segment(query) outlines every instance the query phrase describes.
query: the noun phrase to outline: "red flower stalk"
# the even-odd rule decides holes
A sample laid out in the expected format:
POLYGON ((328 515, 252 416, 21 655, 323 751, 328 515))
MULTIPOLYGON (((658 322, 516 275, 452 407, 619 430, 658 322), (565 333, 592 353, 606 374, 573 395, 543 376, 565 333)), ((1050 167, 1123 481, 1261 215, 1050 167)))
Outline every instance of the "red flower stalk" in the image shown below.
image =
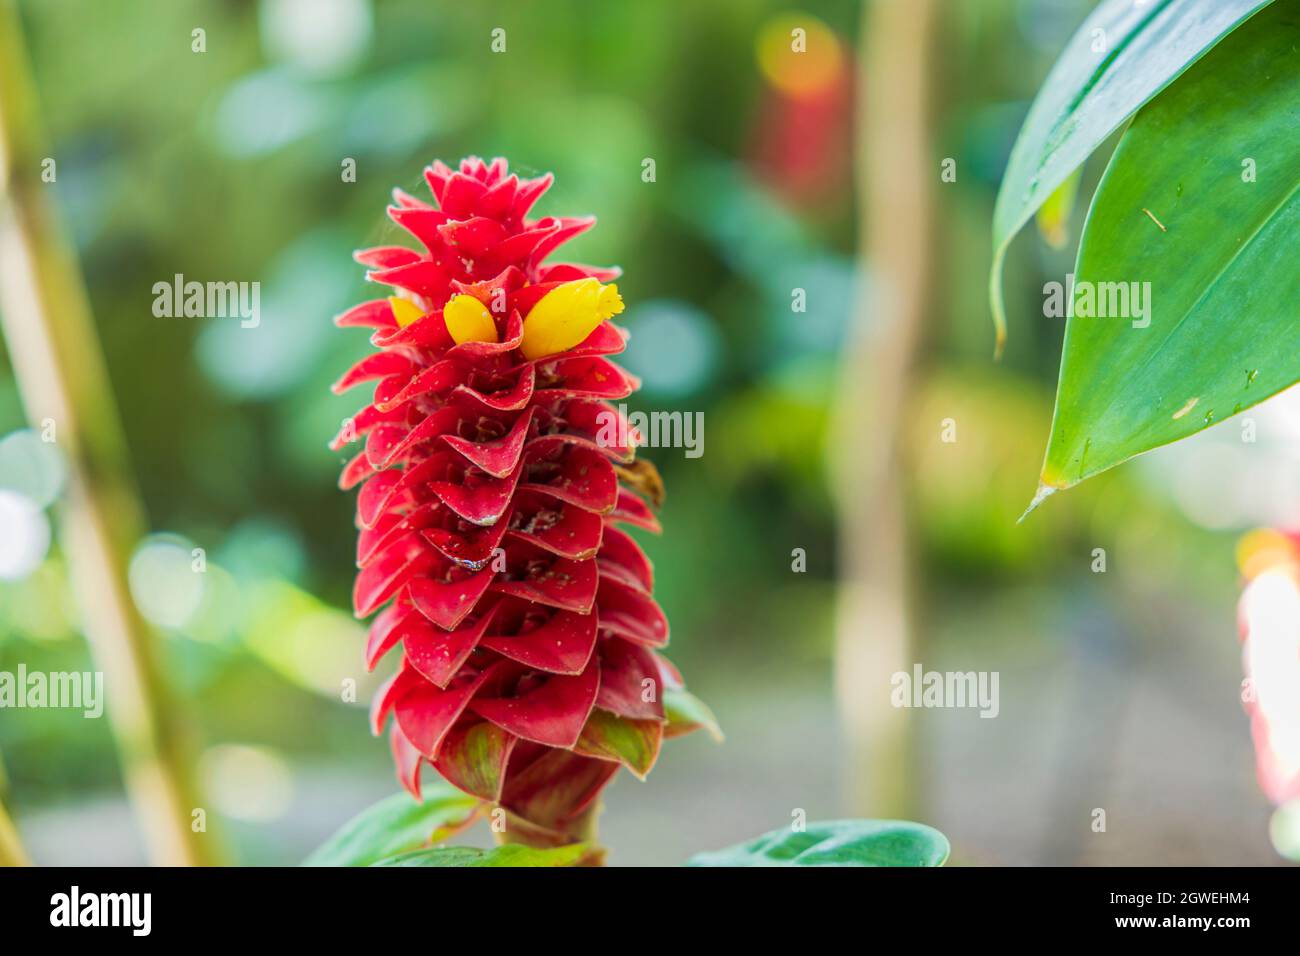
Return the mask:
POLYGON ((364 439, 364 449, 345 465, 339 484, 344 490, 357 486, 358 566, 353 609, 360 618, 382 609, 370 627, 366 658, 369 667, 400 644, 402 662, 371 705, 372 727, 378 735, 392 714, 391 745, 400 781, 418 798, 422 765, 428 763, 456 787, 505 808, 509 839, 543 845, 590 837, 598 795, 622 763, 641 778, 652 768, 662 740, 708 722, 664 710, 681 687, 680 674, 656 652, 668 641, 668 622, 653 597, 652 565, 622 525, 657 531, 662 486, 654 466, 634 456, 638 437, 611 403, 628 397, 640 383, 606 357, 623 351, 627 334, 606 320, 623 310, 612 269, 544 262, 552 250, 595 225, 594 218, 526 217, 554 177, 520 180, 503 161, 468 158, 454 171, 437 161, 425 173, 436 207, 395 189, 389 217, 423 245, 423 252, 390 245, 356 253, 371 280, 393 287, 396 295, 359 304, 336 319, 337 325, 371 327, 377 351, 360 361, 334 385, 335 393, 377 379, 373 400, 349 420, 331 448, 364 439))

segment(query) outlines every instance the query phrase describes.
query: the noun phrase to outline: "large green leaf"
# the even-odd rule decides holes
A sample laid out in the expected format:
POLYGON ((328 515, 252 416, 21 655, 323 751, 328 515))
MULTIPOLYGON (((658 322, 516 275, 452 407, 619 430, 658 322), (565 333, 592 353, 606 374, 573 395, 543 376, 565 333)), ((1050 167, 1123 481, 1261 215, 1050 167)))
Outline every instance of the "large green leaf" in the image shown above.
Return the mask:
POLYGON ((442 847, 418 850, 401 854, 375 862, 375 866, 422 867, 568 867, 578 865, 591 853, 588 845, 579 843, 555 848, 540 849, 513 844, 502 845, 489 850, 461 847, 442 847))
POLYGON ((1037 96, 1015 143, 997 200, 993 225, 994 255, 990 278, 990 296, 1000 350, 1005 337, 1005 317, 1001 286, 1001 269, 1009 242, 1034 213, 1084 160, 1131 116, 1237 26, 1272 0, 1107 0, 1097 7, 1068 43, 1037 96))
MULTIPOLYGON (((1300 380, 1300 81, 1300 4, 1287 0, 1258 15, 1221 44, 1135 117, 1106 170, 1086 222, 1077 265, 1076 314, 1068 319, 1055 414, 1041 479, 1040 495, 1075 483, 1143 451, 1183 438, 1266 398, 1300 380), (1090 289, 1100 293, 1106 283, 1151 283, 1128 287, 1132 317, 1084 317, 1080 305, 1090 289), (1136 307, 1134 292, 1148 303, 1149 323, 1136 307)), ((1114 314, 1124 287, 1111 285, 1107 312, 1114 314)))
POLYGON ((949 844, 943 834, 929 826, 903 821, 843 820, 808 824, 803 831, 791 827, 773 831, 748 842, 717 851, 696 854, 687 865, 719 867, 736 866, 942 866, 949 855, 949 844))
POLYGON ((444 839, 469 823, 482 805, 480 801, 446 784, 424 787, 424 800, 421 804, 405 793, 399 793, 367 808, 347 823, 303 863, 309 866, 367 866, 392 855, 444 839))

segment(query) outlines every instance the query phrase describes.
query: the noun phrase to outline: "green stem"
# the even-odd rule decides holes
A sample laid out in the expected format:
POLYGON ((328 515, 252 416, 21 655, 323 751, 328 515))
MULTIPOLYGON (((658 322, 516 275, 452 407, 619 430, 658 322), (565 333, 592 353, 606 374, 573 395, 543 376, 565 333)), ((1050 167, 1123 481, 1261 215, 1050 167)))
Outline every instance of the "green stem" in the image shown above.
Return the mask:
POLYGON ((852 436, 870 421, 872 440, 839 442, 832 460, 839 518, 841 582, 837 612, 835 674, 838 707, 844 732, 846 796, 851 813, 862 816, 908 818, 916 796, 909 711, 891 706, 888 690, 892 673, 910 671, 919 654, 906 489, 906 425, 910 393, 933 283, 933 184, 937 177, 929 130, 933 34, 939 19, 936 0, 870 0, 864 3, 856 131, 859 252, 862 272, 873 276, 856 306, 850 345, 844 349, 831 433, 852 436))
POLYGON ((135 608, 129 593, 125 569, 146 524, 131 474, 125 442, 79 268, 48 207, 46 190, 58 187, 41 182, 42 163, 49 155, 41 134, 35 90, 14 0, 0 0, 0 316, 26 413, 35 428, 52 429, 69 467, 59 524, 86 635, 99 668, 104 672, 108 706, 129 795, 155 864, 190 865, 215 862, 214 838, 191 827, 192 812, 201 806, 193 786, 188 741, 159 662, 157 640, 135 608))
POLYGON ((598 816, 602 808, 597 802, 570 821, 561 829, 553 829, 529 822, 503 808, 495 808, 504 814, 504 830, 494 833, 498 845, 515 844, 539 848, 550 848, 585 842, 591 846, 591 852, 580 865, 587 866, 604 866, 605 850, 597 845, 598 816))
POLYGON ((0 867, 30 866, 30 860, 23 847, 16 828, 7 814, 3 805, 0 803, 0 867))

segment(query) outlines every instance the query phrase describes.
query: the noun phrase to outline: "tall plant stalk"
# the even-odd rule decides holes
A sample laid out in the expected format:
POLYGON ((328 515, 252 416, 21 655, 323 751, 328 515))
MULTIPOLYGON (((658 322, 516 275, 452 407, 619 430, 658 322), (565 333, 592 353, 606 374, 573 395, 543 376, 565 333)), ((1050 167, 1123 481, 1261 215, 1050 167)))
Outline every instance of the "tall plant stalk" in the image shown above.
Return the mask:
POLYGON ((872 276, 873 284, 862 287, 843 364, 834 428, 852 439, 833 443, 839 450, 833 463, 840 516, 841 589, 836 632, 836 694, 846 742, 846 794, 851 812, 869 815, 907 817, 913 794, 907 711, 890 706, 890 675, 910 669, 915 658, 913 614, 909 605, 909 541, 906 503, 902 485, 902 431, 915 355, 920 344, 931 274, 933 181, 938 177, 931 153, 928 124, 931 38, 935 16, 934 0, 875 0, 864 5, 856 127, 860 252, 860 274, 872 276))
POLYGON ((0 867, 25 866, 30 865, 30 861, 21 842, 16 828, 6 812, 4 806, 0 803, 0 867))
POLYGON ((160 665, 156 639, 135 608, 127 586, 126 563, 146 524, 131 475, 124 437, 79 270, 72 252, 50 213, 41 176, 42 163, 50 154, 42 141, 34 85, 14 1, 0 0, 0 316, 26 412, 33 426, 52 433, 68 464, 68 480, 59 523, 86 635, 99 668, 104 672, 108 706, 128 792, 153 862, 166 865, 190 865, 214 862, 213 838, 191 826, 193 811, 201 806, 194 788, 185 735, 160 665))

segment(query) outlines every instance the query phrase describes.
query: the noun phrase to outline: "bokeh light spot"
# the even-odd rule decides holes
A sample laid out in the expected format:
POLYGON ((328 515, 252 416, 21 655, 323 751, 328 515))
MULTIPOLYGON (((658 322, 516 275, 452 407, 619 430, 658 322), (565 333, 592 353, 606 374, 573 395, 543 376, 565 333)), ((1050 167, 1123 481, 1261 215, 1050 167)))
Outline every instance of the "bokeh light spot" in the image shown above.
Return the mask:
POLYGON ((234 157, 256 157, 272 152, 318 129, 336 107, 330 95, 283 69, 271 69, 242 78, 231 86, 216 109, 214 135, 218 149, 234 157))
POLYGON ((717 363, 719 348, 718 336, 709 317, 689 304, 672 300, 656 300, 637 306, 628 323, 632 333, 625 359, 627 367, 642 379, 645 390, 667 396, 678 396, 700 390, 712 376, 717 363))
POLYGON ((202 601, 204 589, 204 574, 194 570, 193 545, 184 539, 173 535, 152 535, 142 542, 131 559, 128 574, 130 590, 137 606, 144 617, 156 626, 169 629, 180 628, 190 621, 202 601))
POLYGON ((370 44, 373 31, 372 11, 368 0, 261 0, 260 23, 263 42, 269 54, 312 74, 334 75, 347 71, 361 60, 370 44))
POLYGON ((0 440, 0 487, 14 491, 25 497, 38 508, 43 508, 55 501, 63 486, 66 472, 63 457, 54 443, 42 441, 36 432, 29 430, 12 432, 0 440))
POLYGON ((276 751, 265 747, 230 744, 222 744, 208 748, 202 755, 199 769, 204 788, 218 812, 233 819, 249 822, 267 822, 283 817, 289 810, 293 797, 292 774, 285 760, 276 751))
POLYGON ((0 488, 0 580, 22 580, 38 568, 48 551, 51 535, 49 522, 42 510, 32 500, 14 491, 0 488))
POLYGON ((235 319, 208 319, 196 342, 197 359, 205 374, 226 393, 239 398, 266 399, 285 392, 315 370, 333 329, 328 319, 355 290, 356 274, 334 266, 348 257, 348 245, 330 232, 306 234, 276 259, 267 281, 261 285, 261 323, 248 329, 235 319))
POLYGON ((832 85, 840 71, 844 55, 838 37, 824 22, 810 14, 796 11, 782 14, 768 21, 759 32, 757 42, 757 58, 761 71, 771 84, 785 94, 796 97, 809 97, 822 92, 832 85))

